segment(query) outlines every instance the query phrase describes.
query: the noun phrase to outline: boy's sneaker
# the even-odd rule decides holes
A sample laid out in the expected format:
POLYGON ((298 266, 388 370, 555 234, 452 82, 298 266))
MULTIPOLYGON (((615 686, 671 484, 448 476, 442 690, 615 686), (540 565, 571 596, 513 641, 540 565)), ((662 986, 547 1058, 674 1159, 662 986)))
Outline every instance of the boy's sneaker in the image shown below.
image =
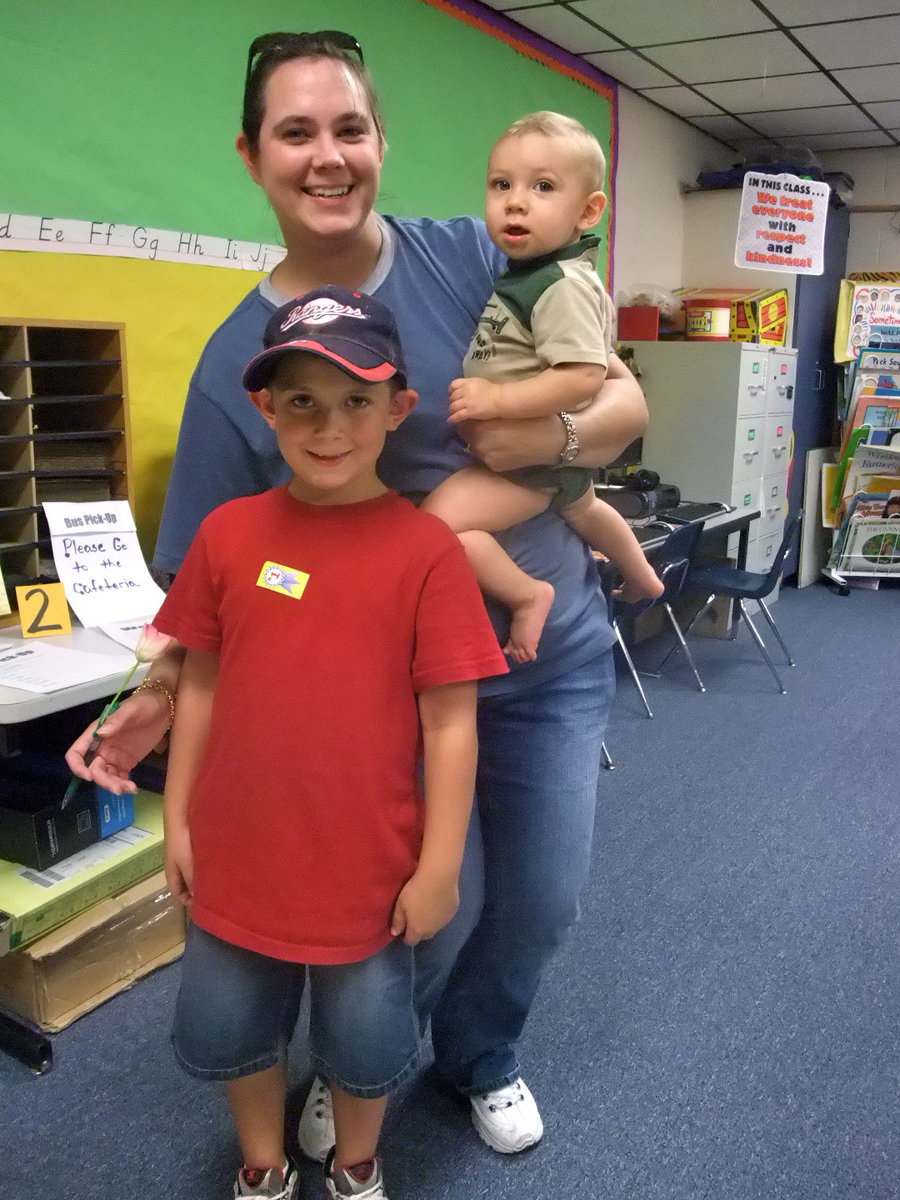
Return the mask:
POLYGON ((280 1168, 260 1169, 243 1167, 239 1173, 234 1188, 235 1200, 245 1197, 257 1197, 263 1200, 296 1200, 299 1186, 299 1175, 294 1165, 289 1165, 285 1174, 280 1168))
POLYGON ((317 1162, 324 1163, 329 1152, 335 1143, 335 1135, 331 1092, 327 1082, 316 1075, 313 1081, 299 1120, 297 1139, 300 1150, 307 1157, 317 1162))
POLYGON ((371 1158, 361 1163, 339 1169, 332 1175, 334 1152, 333 1147, 329 1152, 324 1165, 324 1176, 327 1195, 333 1200, 389 1200, 383 1184, 379 1158, 371 1158))
POLYGON ((513 1083, 482 1095, 470 1096, 472 1122, 478 1134, 485 1143, 497 1152, 508 1154, 516 1153, 536 1144, 543 1135, 543 1124, 534 1098, 522 1079, 518 1078, 513 1083))

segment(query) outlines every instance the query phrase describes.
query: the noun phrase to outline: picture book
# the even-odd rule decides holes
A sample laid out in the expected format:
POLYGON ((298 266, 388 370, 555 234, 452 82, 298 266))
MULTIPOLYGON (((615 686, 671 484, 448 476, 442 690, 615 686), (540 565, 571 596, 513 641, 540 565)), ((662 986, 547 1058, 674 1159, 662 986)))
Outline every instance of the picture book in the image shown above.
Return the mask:
POLYGON ((846 430, 845 444, 853 430, 865 425, 870 427, 870 431, 866 440, 869 445, 889 445, 900 430, 900 389, 878 385, 870 388, 865 382, 858 395, 846 430))
POLYGON ((834 525, 839 524, 850 497, 869 488, 873 478, 883 476, 900 480, 900 441, 893 445, 870 445, 865 440, 866 426, 855 431, 847 449, 844 453, 835 473, 830 496, 830 504, 823 504, 823 512, 834 511, 834 525))
POLYGON ((869 347, 885 351, 900 348, 900 287, 891 283, 854 282, 844 279, 841 284, 835 334, 835 361, 844 362, 858 358, 864 348, 869 347))
POLYGON ((828 561, 827 569, 842 575, 852 575, 873 577, 894 576, 900 577, 900 486, 889 493, 860 493, 852 497, 828 561))

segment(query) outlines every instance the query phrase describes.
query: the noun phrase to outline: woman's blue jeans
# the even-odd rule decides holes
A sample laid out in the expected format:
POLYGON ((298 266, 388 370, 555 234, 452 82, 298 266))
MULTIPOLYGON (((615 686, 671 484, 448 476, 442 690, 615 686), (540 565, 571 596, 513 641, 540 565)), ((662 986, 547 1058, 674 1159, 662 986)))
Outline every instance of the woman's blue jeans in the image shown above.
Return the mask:
MULTIPOLYGON (((616 687, 612 651, 557 679, 509 696, 484 698, 479 703, 477 799, 484 858, 484 904, 480 919, 460 951, 432 1018, 432 1036, 438 1071, 464 1094, 479 1094, 507 1085, 520 1075, 515 1049, 546 966, 580 913, 579 896, 588 876, 600 764, 600 747, 616 687)), ((468 854, 461 890, 463 897, 477 895, 477 853, 468 854)), ((462 911, 451 925, 462 928, 466 917, 462 911)))

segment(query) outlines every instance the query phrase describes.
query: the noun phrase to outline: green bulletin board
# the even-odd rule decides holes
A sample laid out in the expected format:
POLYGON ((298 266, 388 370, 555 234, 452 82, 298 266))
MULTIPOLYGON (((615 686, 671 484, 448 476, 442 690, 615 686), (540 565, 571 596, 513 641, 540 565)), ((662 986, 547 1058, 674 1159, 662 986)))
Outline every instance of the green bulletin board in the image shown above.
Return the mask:
POLYGON ((279 241, 278 228, 259 190, 248 180, 234 149, 247 47, 255 35, 271 30, 343 28, 357 35, 381 93, 387 116, 389 145, 379 208, 396 214, 445 216, 481 212, 483 171, 491 142, 512 120, 533 109, 548 108, 570 113, 591 128, 606 147, 611 143, 613 121, 610 100, 521 53, 453 13, 454 6, 409 0, 156 0, 151 4, 109 4, 107 0, 39 0, 15 5, 15 16, 0 27, 4 101, 0 108, 0 143, 4 148, 0 211, 108 221, 270 242, 279 241))
MULTIPOLYGON (((4 95, 0 110, 0 317, 115 322, 125 326, 136 520, 144 551, 152 552, 189 377, 208 336, 261 276, 210 264, 201 257, 177 262, 50 250, 42 233, 27 246, 13 244, 14 213, 35 223, 83 222, 171 231, 188 241, 199 236, 268 244, 281 241, 277 223, 235 152, 247 48, 255 36, 268 31, 340 28, 357 35, 381 94, 388 125, 388 147, 378 209, 400 215, 481 214, 487 151, 499 133, 523 113, 546 107, 574 115, 595 132, 604 147, 615 140, 614 91, 572 79, 540 46, 509 42, 510 21, 470 0, 153 0, 152 4, 111 4, 106 0, 34 0, 15 5, 15 17, 0 24, 0 50, 4 95)), ((608 231, 609 211, 599 232, 608 231)))

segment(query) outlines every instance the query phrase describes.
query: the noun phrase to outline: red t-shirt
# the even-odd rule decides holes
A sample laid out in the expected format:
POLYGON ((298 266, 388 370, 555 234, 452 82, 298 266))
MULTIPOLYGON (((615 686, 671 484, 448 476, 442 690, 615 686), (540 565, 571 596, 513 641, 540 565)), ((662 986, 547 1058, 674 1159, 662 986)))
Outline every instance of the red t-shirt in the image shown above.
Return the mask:
POLYGON ((416 693, 426 688, 503 673, 507 668, 459 540, 443 523, 391 492, 370 501, 337 507, 302 504, 282 488, 225 504, 205 519, 154 623, 188 648, 218 654, 219 670, 211 729, 190 803, 189 817, 194 863, 193 919, 205 930, 228 941, 275 958, 312 963, 341 963, 367 958, 390 942, 389 920, 398 892, 415 869, 422 836, 423 808, 417 776, 420 741, 416 693))

